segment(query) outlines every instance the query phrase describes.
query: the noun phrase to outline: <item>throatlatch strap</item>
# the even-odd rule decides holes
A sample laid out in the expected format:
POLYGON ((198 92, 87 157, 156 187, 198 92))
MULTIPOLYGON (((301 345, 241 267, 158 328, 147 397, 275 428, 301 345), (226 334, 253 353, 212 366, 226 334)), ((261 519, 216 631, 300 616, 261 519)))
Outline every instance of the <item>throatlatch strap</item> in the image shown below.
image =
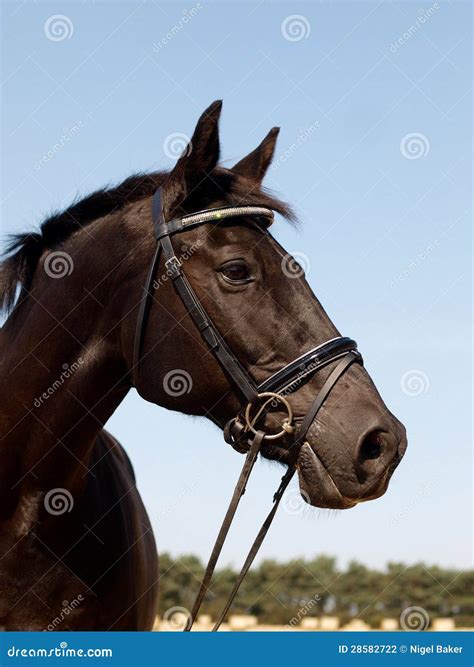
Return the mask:
POLYGON ((154 276, 159 263, 161 251, 161 244, 156 244, 154 256, 149 268, 146 279, 141 300, 140 305, 135 332, 132 367, 132 373, 133 383, 138 392, 139 389, 139 374, 141 358, 141 351, 145 334, 151 304, 153 297, 152 285, 154 276))

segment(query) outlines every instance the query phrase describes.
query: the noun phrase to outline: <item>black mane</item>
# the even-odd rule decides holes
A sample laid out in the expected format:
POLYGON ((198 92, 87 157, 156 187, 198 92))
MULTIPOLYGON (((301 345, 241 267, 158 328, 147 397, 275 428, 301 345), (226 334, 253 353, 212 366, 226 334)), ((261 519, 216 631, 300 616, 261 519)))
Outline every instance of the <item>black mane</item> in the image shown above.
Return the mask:
MULTIPOLYGON (((52 214, 41 225, 37 232, 18 233, 9 237, 0 266, 0 309, 9 313, 15 302, 18 290, 25 295, 29 290, 39 260, 44 250, 53 250, 62 244, 74 233, 96 220, 118 211, 126 205, 152 195, 158 186, 162 184, 168 175, 165 171, 148 174, 137 174, 131 176, 115 187, 103 188, 74 203, 64 211, 52 214)), ((249 182, 226 169, 218 168, 212 174, 203 187, 198 189, 193 198, 201 198, 201 209, 204 195, 204 202, 225 198, 229 205, 240 205, 247 204, 268 206, 290 220, 294 220, 294 214, 289 206, 262 190, 250 186, 249 182)))

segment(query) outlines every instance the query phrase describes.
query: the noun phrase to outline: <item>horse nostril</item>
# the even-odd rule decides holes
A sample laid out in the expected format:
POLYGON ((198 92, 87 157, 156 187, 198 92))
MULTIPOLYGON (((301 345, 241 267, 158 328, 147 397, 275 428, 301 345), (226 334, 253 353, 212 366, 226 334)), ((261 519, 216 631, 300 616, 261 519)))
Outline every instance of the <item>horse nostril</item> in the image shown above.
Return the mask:
POLYGON ((378 459, 382 455, 385 441, 384 436, 384 431, 377 429, 369 432, 364 438, 359 447, 358 456, 357 455, 358 461, 362 466, 366 461, 378 459))
POLYGON ((361 435, 354 451, 354 470, 360 484, 368 484, 373 486, 374 483, 387 483, 393 471, 397 466, 403 452, 399 455, 398 448, 400 441, 397 433, 392 430, 391 424, 384 428, 381 423, 378 428, 371 428, 361 435))

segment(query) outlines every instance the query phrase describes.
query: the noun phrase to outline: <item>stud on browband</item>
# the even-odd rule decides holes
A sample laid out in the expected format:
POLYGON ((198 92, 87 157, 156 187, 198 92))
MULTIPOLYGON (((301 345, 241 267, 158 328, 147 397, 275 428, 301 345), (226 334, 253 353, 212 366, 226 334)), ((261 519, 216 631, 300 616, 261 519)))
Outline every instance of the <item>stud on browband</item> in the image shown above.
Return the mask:
POLYGON ((196 224, 233 217, 252 216, 261 216, 270 220, 269 225, 274 221, 274 211, 265 207, 255 206, 232 206, 213 209, 200 211, 180 218, 182 227, 196 224))

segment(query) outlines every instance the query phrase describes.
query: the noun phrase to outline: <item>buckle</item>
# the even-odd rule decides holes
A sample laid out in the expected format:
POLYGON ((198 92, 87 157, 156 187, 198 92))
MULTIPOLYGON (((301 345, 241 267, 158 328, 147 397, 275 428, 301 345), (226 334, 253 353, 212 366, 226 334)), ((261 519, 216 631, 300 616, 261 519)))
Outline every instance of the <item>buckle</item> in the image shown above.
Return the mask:
POLYGON ((170 274, 172 278, 181 273, 180 268, 182 264, 180 260, 174 255, 165 261, 165 266, 167 270, 170 274))
POLYGON ((231 445, 234 449, 240 453, 247 453, 250 447, 247 440, 249 434, 245 429, 245 425, 241 423, 238 416, 236 416, 227 422, 224 428, 224 438, 227 443, 231 445))

